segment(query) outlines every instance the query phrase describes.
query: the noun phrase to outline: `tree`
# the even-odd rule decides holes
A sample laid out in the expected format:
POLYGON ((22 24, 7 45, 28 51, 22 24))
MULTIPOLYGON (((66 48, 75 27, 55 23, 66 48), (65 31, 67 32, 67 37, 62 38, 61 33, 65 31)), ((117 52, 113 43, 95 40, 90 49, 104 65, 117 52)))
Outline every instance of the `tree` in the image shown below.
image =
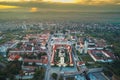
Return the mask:
POLYGON ((0 71, 0 80, 5 80, 7 78, 11 80, 14 80, 14 75, 20 74, 19 73, 19 72, 21 69, 21 65, 22 63, 18 61, 11 61, 13 62, 9 62, 6 66, 6 67, 1 70, 0 71))
POLYGON ((22 80, 22 78, 24 74, 23 70, 20 70, 19 73, 20 77, 21 75, 21 80, 22 80))
POLYGON ((36 69, 35 72, 33 79, 34 80, 43 80, 45 76, 45 68, 41 67, 40 69, 36 69))
POLYGON ((33 61, 32 66, 36 66, 36 63, 34 62, 33 61))
POLYGON ((59 80, 65 80, 62 78, 64 77, 60 75, 60 76, 59 80))
POLYGON ((0 70, 0 80, 6 80, 6 74, 5 70, 0 70))
POLYGON ((58 75, 55 73, 53 73, 52 76, 55 80, 57 80, 58 75))
POLYGON ((66 80, 75 80, 75 78, 73 77, 67 77, 66 80))

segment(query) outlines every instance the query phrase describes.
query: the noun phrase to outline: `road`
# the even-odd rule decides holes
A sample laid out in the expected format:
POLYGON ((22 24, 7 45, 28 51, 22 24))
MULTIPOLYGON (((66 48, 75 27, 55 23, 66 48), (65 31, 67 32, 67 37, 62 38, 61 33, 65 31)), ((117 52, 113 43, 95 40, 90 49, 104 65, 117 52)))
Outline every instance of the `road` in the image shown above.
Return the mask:
POLYGON ((45 80, 49 80, 50 78, 50 71, 51 67, 50 62, 50 55, 48 58, 48 62, 46 70, 45 79, 45 80))
POLYGON ((51 72, 50 73, 51 67, 50 61, 51 59, 51 49, 49 48, 51 48, 50 44, 50 40, 51 36, 48 41, 48 45, 47 48, 48 46, 47 50, 48 62, 47 66, 46 67, 45 80, 50 80, 50 76, 51 72))

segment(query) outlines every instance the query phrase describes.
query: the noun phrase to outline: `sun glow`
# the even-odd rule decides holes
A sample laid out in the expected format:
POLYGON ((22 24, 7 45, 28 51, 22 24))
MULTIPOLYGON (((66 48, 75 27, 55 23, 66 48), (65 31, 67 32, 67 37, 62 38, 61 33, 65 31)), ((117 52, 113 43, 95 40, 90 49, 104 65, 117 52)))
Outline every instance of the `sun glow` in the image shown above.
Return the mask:
POLYGON ((67 3, 75 3, 89 5, 98 5, 101 4, 99 5, 106 4, 116 4, 120 3, 120 0, 44 0, 42 1, 49 2, 54 2, 67 3))
POLYGON ((74 0, 42 0, 45 1, 54 2, 67 3, 76 3, 78 1, 74 0))
POLYGON ((35 7, 32 7, 30 10, 30 12, 37 12, 39 10, 35 7))
POLYGON ((0 9, 5 9, 16 8, 20 8, 17 6, 12 6, 4 5, 0 5, 0 9))

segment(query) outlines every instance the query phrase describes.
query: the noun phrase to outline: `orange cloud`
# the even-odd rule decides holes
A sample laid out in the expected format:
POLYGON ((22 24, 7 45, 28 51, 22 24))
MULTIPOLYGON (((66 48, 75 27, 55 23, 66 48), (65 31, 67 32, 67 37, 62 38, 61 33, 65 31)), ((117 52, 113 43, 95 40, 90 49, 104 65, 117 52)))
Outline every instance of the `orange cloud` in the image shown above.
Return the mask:
POLYGON ((0 5, 0 9, 5 9, 16 8, 20 8, 17 6, 12 6, 4 5, 0 5))
POLYGON ((73 3, 86 4, 115 4, 120 3, 120 0, 43 0, 43 1, 56 2, 60 2, 69 3, 73 3))
POLYGON ((88 4, 114 4, 115 2, 115 0, 101 0, 95 1, 97 0, 93 0, 88 4))
POLYGON ((0 0, 1 1, 12 2, 17 2, 22 0, 0 0))
POLYGON ((97 4, 119 4, 120 2, 120 0, 0 0, 1 1, 9 1, 10 3, 10 1, 14 2, 23 1, 35 1, 40 2, 38 1, 51 2, 56 2, 69 3, 76 3, 89 5, 90 3, 90 5, 94 4, 92 5, 97 4))
POLYGON ((48 1, 51 2, 56 2, 69 3, 76 3, 78 1, 74 0, 42 0, 46 2, 48 1))
POLYGON ((39 10, 35 7, 32 7, 30 10, 30 12, 37 12, 39 10))
POLYGON ((78 3, 87 4, 118 4, 116 3, 120 2, 120 0, 77 0, 78 3))

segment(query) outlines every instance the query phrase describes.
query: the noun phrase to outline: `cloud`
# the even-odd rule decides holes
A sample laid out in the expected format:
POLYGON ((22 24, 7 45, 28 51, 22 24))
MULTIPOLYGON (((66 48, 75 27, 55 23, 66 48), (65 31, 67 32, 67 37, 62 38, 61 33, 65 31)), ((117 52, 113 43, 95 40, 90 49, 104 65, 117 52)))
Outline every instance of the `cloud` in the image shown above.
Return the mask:
POLYGON ((68 1, 75 3, 84 4, 89 5, 102 4, 100 5, 105 4, 120 4, 120 0, 0 0, 1 1, 15 1, 13 2, 18 1, 40 1, 53 2, 61 2, 59 1, 64 2, 70 2, 68 1))
POLYGON ((16 8, 20 8, 17 6, 12 6, 4 5, 0 5, 0 9, 5 9, 16 8))
POLYGON ((94 5, 95 4, 116 4, 120 3, 120 0, 76 0, 78 3, 87 4, 93 5, 92 4, 94 5))
POLYGON ((81 4, 87 4, 91 5, 94 4, 92 5, 97 4, 116 4, 120 3, 120 0, 42 0, 45 1, 53 2, 64 1, 71 1, 81 4))

